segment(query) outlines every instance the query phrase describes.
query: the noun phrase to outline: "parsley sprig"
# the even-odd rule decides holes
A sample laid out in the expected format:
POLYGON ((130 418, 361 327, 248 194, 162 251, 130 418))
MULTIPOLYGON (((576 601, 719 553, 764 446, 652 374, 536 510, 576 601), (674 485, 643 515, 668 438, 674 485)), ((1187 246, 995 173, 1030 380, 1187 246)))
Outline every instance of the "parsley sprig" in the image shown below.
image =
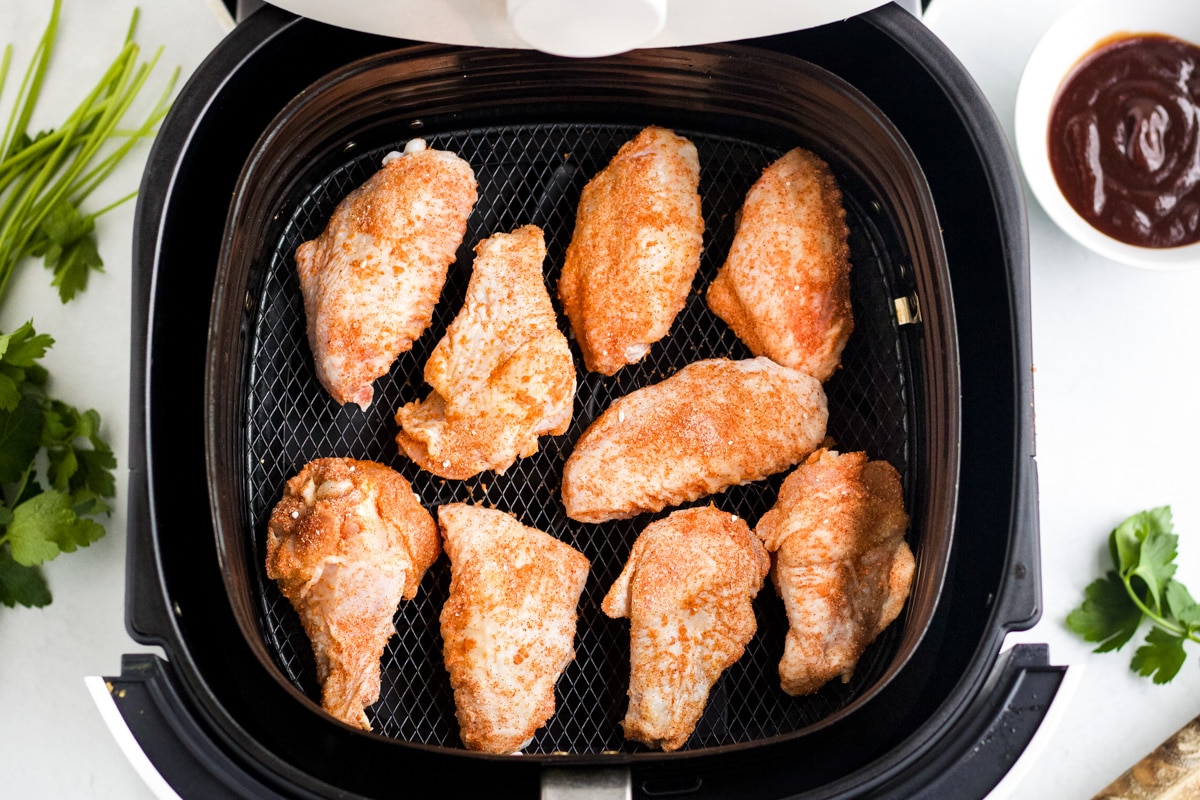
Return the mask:
POLYGON ((106 530, 95 518, 112 512, 108 499, 116 494, 112 471, 117 466, 114 453, 100 435, 100 416, 93 410, 82 412, 46 394, 47 371, 37 363, 54 341, 49 336, 37 334, 30 322, 10 334, 0 336, 0 482, 5 500, 0 507, 0 599, 5 605, 45 606, 52 598, 38 566, 44 562, 98 540, 106 530), (43 488, 36 472, 39 461, 43 462, 48 486, 43 488))
POLYGON ((1066 617, 1068 627, 1087 641, 1099 643, 1094 652, 1117 651, 1134 637, 1145 621, 1152 623, 1143 644, 1134 652, 1130 669, 1160 685, 1176 677, 1186 659, 1184 641, 1200 642, 1200 607, 1183 584, 1175 579, 1178 538, 1174 532, 1170 506, 1163 506, 1134 514, 1115 528, 1109 536, 1109 548, 1114 568, 1085 588, 1084 602, 1066 617))
MULTIPOLYGON (((81 206, 139 141, 151 138, 167 109, 178 71, 173 72, 156 104, 132 127, 124 127, 126 117, 153 70, 162 50, 144 63, 133 37, 138 15, 135 10, 122 48, 92 89, 59 127, 31 135, 28 131, 50 65, 61 12, 61 0, 54 0, 49 20, 26 71, 0 139, 0 304, 18 266, 29 257, 41 258, 52 274, 51 284, 64 304, 86 288, 90 272, 104 272, 94 233, 97 218, 135 196, 133 192, 90 213, 81 206)), ((99 519, 111 513, 110 499, 115 495, 115 455, 101 434, 101 418, 95 410, 81 411, 49 394, 49 373, 39 362, 54 342, 50 336, 37 333, 31 321, 0 337, 0 604, 39 607, 51 603, 51 593, 40 567, 44 562, 97 541, 106 531, 99 519)), ((0 96, 6 85, 13 49, 10 43, 0 56, 0 96)))

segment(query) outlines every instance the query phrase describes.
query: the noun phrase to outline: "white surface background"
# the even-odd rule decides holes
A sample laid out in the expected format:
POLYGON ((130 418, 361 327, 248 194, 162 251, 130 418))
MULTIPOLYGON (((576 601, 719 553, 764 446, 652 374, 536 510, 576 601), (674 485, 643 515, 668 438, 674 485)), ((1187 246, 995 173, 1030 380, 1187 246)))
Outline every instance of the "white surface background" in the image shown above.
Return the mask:
MULTIPOLYGON (((1180 535, 1180 577, 1200 591, 1200 434, 1196 416, 1200 361, 1200 264, 1195 272, 1157 273, 1126 267, 1090 254, 1060 233, 1030 197, 1034 350, 1045 608, 1041 624, 1013 639, 1049 643, 1052 663, 1079 665, 1077 689, 1060 709, 1062 723, 1047 731, 1035 753, 1020 763, 1008 796, 1025 800, 1088 798, 1200 711, 1200 647, 1188 647, 1189 659, 1173 684, 1157 687, 1128 669, 1131 652, 1097 655, 1064 628, 1063 617, 1081 600, 1083 588, 1107 567, 1105 536, 1122 518, 1142 508, 1171 503, 1180 535)), ((56 397, 101 412, 109 440, 119 456, 117 509, 104 540, 46 565, 54 601, 47 609, 0 609, 0 796, 137 800, 152 797, 105 727, 84 686, 84 676, 118 674, 121 654, 138 650, 123 628, 132 203, 100 219, 99 238, 107 273, 95 276, 80 299, 61 307, 41 265, 26 263, 0 318, 0 330, 9 331, 29 318, 58 341, 46 360, 56 397)), ((925 19, 979 81, 1011 139, 1013 104, 1023 64, 1042 32, 1073 0, 935 0, 925 19)), ((59 40, 34 128, 56 126, 117 52, 134 5, 133 0, 66 0, 59 40)), ((156 92, 170 67, 178 65, 186 78, 224 34, 205 0, 142 0, 138 40, 146 52, 164 46, 163 62, 146 95, 156 92)), ((49 12, 50 0, 0 1, 0 43, 15 42, 14 61, 0 107, 3 120, 49 12)), ((93 200, 94 208, 135 188, 148 148, 141 147, 93 200)))

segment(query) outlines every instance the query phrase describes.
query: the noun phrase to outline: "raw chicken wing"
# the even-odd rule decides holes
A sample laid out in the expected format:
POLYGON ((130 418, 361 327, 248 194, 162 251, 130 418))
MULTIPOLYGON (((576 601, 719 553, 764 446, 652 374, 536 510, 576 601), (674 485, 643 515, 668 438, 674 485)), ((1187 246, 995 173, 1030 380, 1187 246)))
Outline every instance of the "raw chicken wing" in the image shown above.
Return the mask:
POLYGON ((819 450, 785 479, 775 506, 761 517, 755 531, 774 556, 773 580, 784 601, 790 626, 779 668, 782 689, 793 696, 812 693, 836 676, 847 682, 865 648, 898 616, 909 593, 915 559, 904 537, 908 523, 898 472, 885 461, 868 461, 865 454, 819 450))
POLYGON ((423 574, 441 553, 436 523, 401 475, 383 464, 346 458, 320 458, 309 463, 287 483, 284 495, 274 508, 268 524, 266 570, 296 610, 313 647, 322 693, 322 707, 331 715, 351 725, 370 731, 365 709, 379 698, 381 677, 380 659, 395 629, 392 619, 401 600, 414 598, 423 574))
POLYGON ((698 191, 699 163, 696 148, 689 140, 665 129, 651 125, 621 147, 609 165, 589 182, 581 194, 573 236, 567 251, 557 290, 589 370, 609 375, 645 356, 651 345, 666 336, 677 314, 684 306, 700 261, 704 225, 698 191))
POLYGON ((824 437, 828 413, 825 392, 816 379, 763 358, 743 360, 711 359, 692 363, 664 381, 632 392, 611 404, 579 438, 563 470, 562 495, 568 516, 579 521, 600 522, 662 509, 725 490, 729 486, 757 480, 797 464, 820 445, 824 437))
POLYGON ((542 264, 546 254, 542 230, 530 224, 509 234, 496 234, 480 243, 463 307, 425 365, 424 379, 434 389, 423 402, 412 402, 399 409, 394 419, 402 427, 396 438, 399 448, 426 470, 445 478, 464 479, 489 469, 501 473, 517 459, 537 452, 539 435, 565 433, 572 415, 576 374, 568 342, 558 327, 555 312, 543 279, 542 264))
POLYGON ((769 571, 769 557, 746 523, 733 515, 710 506, 677 511, 647 526, 636 540, 626 565, 602 602, 602 610, 611 618, 630 618, 631 665, 628 708, 622 724, 626 738, 669 751, 678 749, 688 740, 703 712, 711 688, 726 669, 740 658, 757 628, 752 602, 769 571))
POLYGON ((827 164, 811 152, 796 147, 767 168, 747 194, 726 261, 706 293, 710 310, 723 319, 755 355, 768 357, 780 364, 809 373, 823 382, 835 372, 853 325, 850 300, 848 232, 840 190, 827 164))
POLYGON ((450 152, 427 149, 423 140, 411 140, 403 153, 390 153, 382 168, 339 203, 321 236, 298 246, 296 253, 297 272, 303 296, 308 338, 318 379, 337 403, 353 402, 366 410, 373 397, 373 382, 390 370, 392 364, 426 329, 466 229, 466 222, 477 197, 476 177, 468 163, 450 152))
POLYGON ((555 683, 573 658, 578 604, 589 570, 589 560, 569 545, 539 530, 525 526, 506 512, 463 504, 441 505, 437 515, 451 565, 450 594, 440 616, 445 664, 453 687, 461 738, 468 749, 492 753, 514 753, 527 745, 555 711, 555 683))

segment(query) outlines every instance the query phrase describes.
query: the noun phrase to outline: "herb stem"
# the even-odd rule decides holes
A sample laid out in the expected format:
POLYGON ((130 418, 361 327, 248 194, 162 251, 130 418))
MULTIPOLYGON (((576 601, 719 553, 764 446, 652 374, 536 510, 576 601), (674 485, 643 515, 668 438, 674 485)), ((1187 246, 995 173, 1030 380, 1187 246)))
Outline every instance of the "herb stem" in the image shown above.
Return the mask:
POLYGON ((2 96, 3 88, 6 82, 9 68, 11 63, 13 48, 12 43, 8 43, 5 47, 2 56, 0 56, 0 96, 2 96))
POLYGON ((137 196, 138 192, 136 190, 112 202, 100 209, 88 215, 91 218, 96 218, 120 206, 137 196))
POLYGON ((1200 636, 1186 627, 1180 625, 1162 616, 1159 612, 1148 607, 1132 586, 1131 580, 1127 576, 1122 576, 1126 591, 1133 602, 1138 608, 1153 624, 1172 635, 1200 643, 1200 636))
POLYGON ((0 154, 7 156, 16 144, 16 137, 27 128, 47 69, 54 38, 56 34, 61 4, 61 0, 55 0, 47 27, 35 50, 34 55, 23 79, 3 138, 0 142, 0 154))
MULTIPOLYGON (((101 77, 58 129, 31 137, 27 131, 51 55, 62 1, 54 0, 51 18, 22 80, 19 94, 0 143, 0 302, 5 295, 19 261, 45 245, 42 227, 63 203, 77 208, 100 185, 139 141, 153 136, 166 113, 179 72, 176 68, 158 100, 136 127, 121 124, 158 63, 162 48, 144 63, 138 64, 140 49, 133 39, 139 15, 135 8, 122 47, 101 77)), ((78 214, 84 219, 93 219, 130 199, 125 196, 93 214, 78 214)), ((0 66, 0 73, 6 70, 12 53, 10 45, 0 66)), ((78 287, 59 290, 65 303, 78 287)))

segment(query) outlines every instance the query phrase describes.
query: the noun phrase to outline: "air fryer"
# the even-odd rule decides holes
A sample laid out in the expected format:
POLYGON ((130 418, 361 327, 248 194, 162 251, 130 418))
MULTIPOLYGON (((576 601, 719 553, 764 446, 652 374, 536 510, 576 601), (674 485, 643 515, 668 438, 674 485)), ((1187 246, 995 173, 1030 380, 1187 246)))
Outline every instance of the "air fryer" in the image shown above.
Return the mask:
MULTIPOLYGON (((1005 633, 1033 625, 1040 604, 1024 206, 1016 172, 999 126, 963 68, 915 18, 893 5, 822 27, 747 42, 565 61, 533 52, 424 45, 333 28, 266 6, 240 23, 193 75, 164 124, 148 161, 137 213, 127 622, 132 635, 165 655, 126 657, 113 697, 151 760, 183 796, 385 797, 413 789, 454 796, 531 796, 576 783, 598 789, 609 779, 640 796, 858 798, 982 797, 1000 779, 1039 724, 1063 674, 1036 645, 1000 652, 1005 633), (583 182, 642 124, 669 125, 692 137, 701 152, 707 251, 696 286, 704 286, 719 264, 741 196, 759 170, 791 145, 804 145, 826 157, 843 185, 850 222, 856 328, 839 374, 829 382, 830 434, 839 445, 893 461, 903 475, 919 572, 903 616, 867 651, 852 681, 797 700, 781 694, 774 671, 787 621, 768 590, 756 601, 760 630, 744 658, 721 679, 687 748, 669 755, 629 744, 620 737, 628 653, 623 629, 595 608, 644 519, 595 528, 569 522, 554 502, 555 474, 580 431, 615 396, 707 355, 747 355, 694 294, 667 341, 619 383, 582 372, 574 426, 498 480, 430 481, 395 452, 390 412, 423 392, 419 368, 462 300, 474 240, 531 221, 547 229, 551 286, 583 182), (440 664, 436 619, 449 579, 444 559, 427 575, 418 599, 400 608, 372 733, 353 730, 320 712, 309 647, 290 609, 261 571, 265 518, 289 474, 315 455, 372 456, 404 471, 427 506, 482 497, 573 543, 593 559, 573 664, 560 682, 557 714, 522 756, 483 756, 458 744, 448 681, 440 664), (480 176, 481 198, 431 329, 380 384, 370 413, 335 407, 313 382, 290 254, 388 149, 417 135, 468 157, 480 176)), ((753 521, 772 503, 781 477, 721 494, 714 502, 753 521)))

